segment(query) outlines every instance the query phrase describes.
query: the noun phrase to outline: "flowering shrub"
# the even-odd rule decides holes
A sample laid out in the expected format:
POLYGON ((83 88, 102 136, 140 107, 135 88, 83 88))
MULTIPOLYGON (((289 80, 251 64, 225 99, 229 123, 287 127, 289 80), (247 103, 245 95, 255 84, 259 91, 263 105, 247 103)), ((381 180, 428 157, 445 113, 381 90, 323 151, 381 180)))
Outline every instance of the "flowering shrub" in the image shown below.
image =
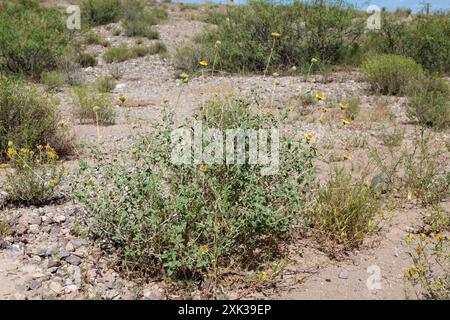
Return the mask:
MULTIPOLYGON (((260 172, 261 165, 244 164, 178 165, 171 162, 171 133, 174 128, 171 113, 166 113, 151 135, 142 137, 125 153, 119 156, 97 158, 96 166, 89 168, 81 166, 80 178, 74 187, 77 199, 85 205, 91 214, 91 230, 95 236, 113 245, 121 254, 121 267, 130 272, 147 275, 164 274, 174 278, 216 277, 222 268, 233 267, 240 265, 255 267, 263 260, 273 257, 277 253, 279 244, 290 236, 300 217, 306 194, 314 181, 313 160, 316 152, 314 146, 304 142, 294 142, 288 136, 280 142, 280 165, 278 174, 262 176, 260 172)), ((195 117, 206 126, 224 130, 234 128, 264 128, 278 125, 274 118, 253 112, 246 101, 230 98, 225 100, 214 99, 195 117)))
POLYGON ((49 145, 44 146, 38 145, 35 152, 26 147, 20 148, 14 145, 14 141, 9 141, 7 150, 7 154, 13 171, 7 173, 6 188, 8 195, 8 201, 14 203, 37 205, 41 204, 51 199, 55 194, 56 188, 60 183, 63 176, 63 168, 57 164, 58 156, 54 149, 49 145))

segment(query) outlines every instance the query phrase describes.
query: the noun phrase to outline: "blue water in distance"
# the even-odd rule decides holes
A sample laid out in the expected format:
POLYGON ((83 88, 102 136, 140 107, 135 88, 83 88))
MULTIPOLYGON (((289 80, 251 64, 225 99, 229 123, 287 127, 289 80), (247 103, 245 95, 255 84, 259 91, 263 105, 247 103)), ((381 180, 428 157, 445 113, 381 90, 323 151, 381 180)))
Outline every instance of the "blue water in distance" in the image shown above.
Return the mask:
MULTIPOLYGON (((425 2, 429 2, 431 6, 431 11, 450 10, 450 0, 358 0, 347 0, 347 2, 355 5, 361 9, 366 9, 370 5, 376 5, 380 7, 380 8, 385 7, 389 10, 394 10, 398 8, 410 8, 414 12, 418 12, 423 10, 424 4, 425 2)), ((172 0, 173 2, 180 3, 228 3, 228 0, 172 0)), ((234 4, 243 4, 247 2, 246 0, 234 0, 234 4)))

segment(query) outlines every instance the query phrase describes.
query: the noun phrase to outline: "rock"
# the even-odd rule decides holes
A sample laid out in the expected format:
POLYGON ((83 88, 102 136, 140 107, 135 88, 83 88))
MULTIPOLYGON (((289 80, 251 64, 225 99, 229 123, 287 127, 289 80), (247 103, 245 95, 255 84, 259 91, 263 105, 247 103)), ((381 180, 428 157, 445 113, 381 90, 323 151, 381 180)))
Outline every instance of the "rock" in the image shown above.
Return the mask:
POLYGON ((71 252, 75 251, 75 249, 72 243, 70 242, 69 241, 66 245, 65 249, 67 250, 65 251, 71 252))
POLYGON ((156 284, 149 284, 143 288, 143 299, 146 300, 162 300, 164 297, 163 290, 156 284))
POLYGON ((39 289, 42 285, 41 281, 34 279, 30 281, 27 284, 28 289, 33 290, 39 289))
POLYGON ((13 244, 11 247, 12 252, 16 253, 20 253, 23 254, 24 252, 24 251, 23 247, 19 244, 13 244))
POLYGON ((54 281, 52 281, 49 286, 50 290, 57 295, 61 294, 63 290, 63 289, 62 285, 58 282, 54 281))
POLYGON ((55 273, 58 269, 58 267, 54 266, 52 267, 50 267, 46 270, 50 273, 55 273))
POLYGON ((62 214, 60 214, 53 218, 53 222, 54 221, 57 223, 62 223, 66 221, 66 216, 62 214))
POLYGON ((39 232, 39 225, 35 224, 33 224, 29 226, 29 232, 33 234, 38 234, 39 232))
POLYGON ((54 251, 53 247, 48 247, 45 253, 45 256, 53 256, 51 255, 55 252, 54 251))
POLYGON ((19 236, 20 236, 26 233, 28 229, 28 224, 23 224, 22 223, 18 224, 15 228, 15 234, 19 236))
POLYGON ((79 290, 78 286, 74 285, 69 285, 65 287, 65 291, 68 293, 77 292, 79 290))
POLYGON ((50 268, 58 267, 62 264, 57 260, 52 258, 50 258, 48 262, 48 263, 47 267, 50 268))
POLYGON ((2 240, 0 240, 0 249, 7 249, 8 247, 8 245, 6 241, 2 240))
POLYGON ((349 274, 348 270, 344 269, 342 269, 339 274, 339 278, 342 279, 348 279, 349 274))
POLYGON ((67 270, 68 274, 72 277, 74 284, 78 285, 76 286, 81 286, 81 271, 80 267, 74 265, 70 265, 67 270))
POLYGON ((81 265, 81 259, 78 257, 74 255, 71 255, 65 259, 65 261, 73 265, 78 266, 80 263, 81 265))
POLYGON ((72 240, 71 243, 73 245, 74 249, 78 249, 79 248, 82 246, 83 246, 84 242, 82 240, 74 239, 76 240, 72 240))
POLYGON ((70 255, 70 253, 65 250, 61 250, 59 254, 59 258, 61 259, 65 259, 69 257, 70 255))

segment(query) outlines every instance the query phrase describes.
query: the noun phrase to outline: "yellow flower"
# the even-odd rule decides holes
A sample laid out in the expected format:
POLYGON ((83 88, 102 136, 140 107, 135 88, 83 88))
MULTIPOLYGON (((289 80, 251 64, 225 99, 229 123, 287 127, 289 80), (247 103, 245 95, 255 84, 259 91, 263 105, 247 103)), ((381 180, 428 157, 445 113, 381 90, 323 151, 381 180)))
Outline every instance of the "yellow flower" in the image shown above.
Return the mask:
POLYGON ((291 69, 292 72, 296 72, 297 71, 297 67, 296 66, 292 66, 291 69))
POLYGON ((408 234, 405 238, 405 240, 408 244, 415 240, 415 239, 414 235, 410 234, 408 234))
POLYGON ((0 165, 0 169, 5 169, 10 168, 10 165, 7 163, 1 163, 0 165))
POLYGON ((167 104, 169 101, 170 100, 166 97, 163 98, 163 103, 167 104))
POLYGON ((207 61, 203 60, 200 60, 199 63, 201 66, 207 66, 208 65, 207 61))
POLYGON ((279 77, 279 73, 275 72, 271 75, 276 78, 277 77, 279 77))
POLYGON ((343 159, 346 160, 351 160, 351 158, 349 154, 344 154, 343 159))
POLYGON ((198 169, 199 171, 204 173, 205 172, 206 172, 208 168, 207 166, 208 165, 203 164, 199 165, 198 169))
POLYGON ((314 135, 311 133, 306 133, 305 136, 305 138, 308 142, 313 139, 314 135))
POLYGON ((319 119, 319 121, 322 125, 325 121, 325 120, 323 116, 322 115, 319 119))
POLYGON ((274 82, 275 86, 279 86, 280 84, 280 80, 278 79, 277 78, 274 82))
POLYGON ((7 147, 12 147, 13 145, 13 141, 9 140, 7 145, 9 146, 7 147))
POLYGON ((280 33, 278 32, 272 32, 271 35, 273 38, 279 38, 280 37, 280 33))
POLYGON ((322 110, 325 114, 326 113, 330 110, 328 108, 324 107, 323 106, 322 110))
POLYGON ((57 186, 59 184, 59 180, 54 178, 50 180, 50 181, 53 186, 57 186))
POLYGON ((93 109, 94 114, 95 113, 99 112, 101 108, 98 106, 94 106, 93 109))
POLYGON ((426 237, 427 236, 423 233, 420 234, 420 239, 421 241, 425 241, 426 237))
POLYGON ((42 150, 43 148, 43 146, 41 145, 39 145, 37 146, 38 150, 42 150))
POLYGON ((318 94, 317 92, 315 96, 316 98, 316 99, 320 101, 325 100, 325 96, 323 92, 318 92, 318 94))
POLYGON ((87 185, 89 186, 93 186, 94 185, 94 181, 93 178, 89 178, 86 182, 87 185))
POLYGON ((126 97, 124 95, 120 95, 119 98, 119 102, 120 100, 121 104, 124 104, 126 100, 126 97))
POLYGON ((416 253, 420 255, 423 251, 423 250, 420 246, 415 249, 416 253))
POLYGON ((209 249, 207 245, 201 245, 199 248, 199 250, 203 255, 208 253, 209 251, 209 249))
POLYGON ((218 39, 215 43, 215 48, 220 48, 221 44, 221 41, 219 40, 218 39))
POLYGON ((179 78, 182 79, 188 78, 190 76, 186 73, 184 72, 180 74, 179 73, 179 78))
POLYGON ((348 104, 344 102, 340 102, 342 103, 339 103, 340 109, 343 110, 347 109, 348 108, 348 104))
POLYGON ((443 234, 437 234, 436 236, 436 240, 440 242, 444 240, 444 238, 445 238, 443 234))
POLYGON ((346 125, 350 124, 350 122, 351 122, 349 118, 345 117, 347 118, 342 119, 343 124, 346 125))
POLYGON ((46 147, 46 153, 47 157, 53 160, 56 160, 57 158, 57 154, 53 149, 53 148, 49 147, 51 146, 47 144, 46 147))
POLYGON ((16 153, 14 148, 9 147, 7 150, 7 156, 10 158, 12 158, 16 153))
POLYGON ((24 154, 28 154, 30 151, 28 148, 24 147, 20 149, 20 152, 24 154))
POLYGON ((318 59, 316 58, 312 58, 311 61, 312 64, 314 64, 318 62, 318 59))
POLYGON ((58 122, 58 126, 61 127, 65 127, 66 125, 65 121, 63 120, 62 120, 58 122))

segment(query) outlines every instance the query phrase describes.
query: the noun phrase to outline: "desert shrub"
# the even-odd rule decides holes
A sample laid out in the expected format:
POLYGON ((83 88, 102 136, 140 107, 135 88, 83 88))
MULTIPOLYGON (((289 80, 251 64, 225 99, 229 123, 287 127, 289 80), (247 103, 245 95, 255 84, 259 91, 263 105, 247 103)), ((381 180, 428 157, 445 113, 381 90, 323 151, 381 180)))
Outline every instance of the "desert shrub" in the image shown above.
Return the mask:
POLYGON ((105 39, 103 38, 99 35, 93 32, 88 32, 85 36, 85 43, 88 45, 100 45, 104 47, 108 47, 109 46, 109 42, 105 39))
POLYGON ((13 171, 6 172, 6 190, 8 194, 7 199, 8 202, 19 204, 38 205, 43 203, 49 200, 56 195, 56 188, 60 183, 63 176, 63 167, 57 163, 57 154, 53 148, 49 145, 43 146, 41 145, 35 146, 36 152, 24 147, 20 148, 16 147, 13 141, 8 142, 7 154, 13 171))
POLYGON ((447 128, 450 124, 450 99, 449 101, 450 91, 447 82, 441 79, 428 76, 418 81, 411 86, 409 102, 406 110, 409 118, 425 126, 437 128, 447 128))
POLYGON ((333 241, 345 249, 349 249, 360 245, 366 236, 376 230, 377 226, 377 220, 379 217, 381 205, 377 192, 362 178, 354 180, 351 174, 345 171, 341 168, 335 168, 335 171, 331 174, 328 182, 318 190, 314 199, 315 205, 313 205, 309 216, 309 222, 320 240, 328 239, 333 241))
MULTIPOLYGON (((153 133, 137 139, 126 152, 111 159, 101 157, 93 167, 81 166, 80 176, 74 187, 78 200, 85 204, 91 215, 91 230, 95 236, 120 249, 122 269, 142 275, 159 275, 164 274, 173 278, 194 278, 216 276, 221 268, 241 265, 257 266, 260 261, 275 256, 279 243, 290 236, 298 219, 298 213, 304 205, 305 193, 309 190, 314 179, 312 160, 315 156, 315 148, 303 142, 294 142, 288 136, 281 139, 279 151, 280 157, 279 173, 272 175, 261 175, 261 170, 266 165, 244 163, 214 164, 176 164, 171 159, 173 143, 171 137, 174 126, 173 115, 164 111, 161 122, 155 125, 153 133)), ((247 101, 231 98, 221 99, 217 98, 210 101, 194 118, 203 123, 202 130, 212 126, 220 131, 233 128, 252 129, 278 127, 274 117, 253 112, 247 101)), ((188 119, 185 128, 189 134, 195 124, 194 119, 188 119)))
POLYGON ((105 76, 98 79, 96 84, 97 86, 98 91, 102 93, 108 93, 112 91, 116 86, 116 81, 114 77, 110 76, 105 76))
POLYGON ((87 120, 102 125, 107 125, 114 124, 115 120, 115 113, 114 111, 111 97, 107 94, 103 93, 98 93, 87 87, 82 86, 74 88, 76 104, 74 112, 74 116, 79 119, 82 124, 87 120))
POLYGON ((348 99, 348 101, 342 103, 341 106, 344 110, 346 117, 351 119, 355 119, 355 117, 359 114, 360 110, 360 103, 361 105, 360 98, 357 96, 353 96, 348 99))
POLYGON ((78 64, 85 68, 87 67, 91 67, 96 66, 98 62, 96 57, 94 54, 85 52, 81 52, 76 56, 78 64))
POLYGON ((2 77, 0 83, 0 158, 5 158, 8 141, 12 141, 19 146, 28 148, 32 150, 39 144, 44 145, 50 144, 61 156, 71 152, 72 144, 71 138, 65 127, 62 127, 59 123, 58 113, 52 102, 32 87, 26 86, 23 82, 2 77))
POLYGON ((146 37, 150 39, 158 39, 159 35, 158 31, 151 26, 158 24, 162 20, 167 18, 168 16, 167 12, 163 9, 157 7, 151 8, 146 8, 144 2, 140 0, 129 0, 126 5, 126 7, 123 24, 125 35, 131 37, 137 36, 142 37, 146 37))
POLYGON ((129 48, 122 46, 110 49, 104 54, 103 58, 107 63, 118 62, 122 62, 131 59, 148 55, 159 54, 163 54, 167 52, 166 46, 161 42, 157 42, 149 46, 143 46, 137 45, 129 48))
POLYGON ((120 0, 82 0, 81 5, 81 11, 83 19, 90 24, 94 26, 108 24, 114 22, 118 20, 123 11, 122 4, 120 0))
POLYGON ((399 95, 407 93, 411 83, 421 78, 423 74, 422 67, 412 59, 394 55, 381 54, 368 57, 363 64, 363 70, 367 77, 372 89, 378 93, 389 95, 399 95))
POLYGON ((47 85, 49 89, 54 89, 62 85, 67 81, 67 77, 66 74, 60 71, 46 71, 41 74, 41 83, 47 85))
POLYGON ((450 274, 448 266, 450 262, 450 249, 448 237, 443 234, 438 234, 426 235, 422 233, 417 238, 413 235, 408 235, 406 239, 406 243, 410 248, 409 254, 412 260, 412 267, 408 268, 404 273, 405 287, 405 291, 407 298, 411 298, 433 300, 450 300, 450 274))
MULTIPOLYGON (((200 54, 196 56, 197 62, 192 68, 198 68, 198 60, 202 58, 208 61, 216 60, 217 67, 224 70, 233 72, 240 71, 264 71, 267 65, 269 55, 271 55, 271 66, 274 70, 287 69, 294 65, 299 66, 308 65, 313 57, 334 65, 340 61, 343 52, 351 50, 363 29, 360 24, 363 20, 353 17, 353 11, 344 5, 342 1, 326 1, 322 8, 319 0, 297 1, 288 5, 275 4, 264 1, 251 1, 249 5, 230 8, 222 15, 215 13, 214 19, 218 24, 217 28, 207 32, 195 39, 192 50, 199 50, 200 54), (216 58, 217 49, 213 46, 217 40, 221 41, 221 46, 216 58)), ((179 67, 186 66, 184 58, 178 62, 179 67)), ((180 52, 177 57, 182 57, 180 52)))
POLYGON ((434 72, 450 72, 450 24, 449 13, 436 13, 428 15, 415 15, 408 19, 400 19, 388 13, 383 13, 382 17, 381 30, 378 30, 369 32, 364 45, 366 49, 382 53, 401 55, 413 58, 418 63, 428 70, 434 72))
POLYGON ((39 5, 35 0, 22 0, 20 1, 4 1, 0 3, 0 68, 6 71, 16 74, 22 74, 33 77, 38 79, 43 71, 55 69, 59 59, 62 55, 69 40, 64 23, 58 10, 54 8, 50 8, 39 5))

